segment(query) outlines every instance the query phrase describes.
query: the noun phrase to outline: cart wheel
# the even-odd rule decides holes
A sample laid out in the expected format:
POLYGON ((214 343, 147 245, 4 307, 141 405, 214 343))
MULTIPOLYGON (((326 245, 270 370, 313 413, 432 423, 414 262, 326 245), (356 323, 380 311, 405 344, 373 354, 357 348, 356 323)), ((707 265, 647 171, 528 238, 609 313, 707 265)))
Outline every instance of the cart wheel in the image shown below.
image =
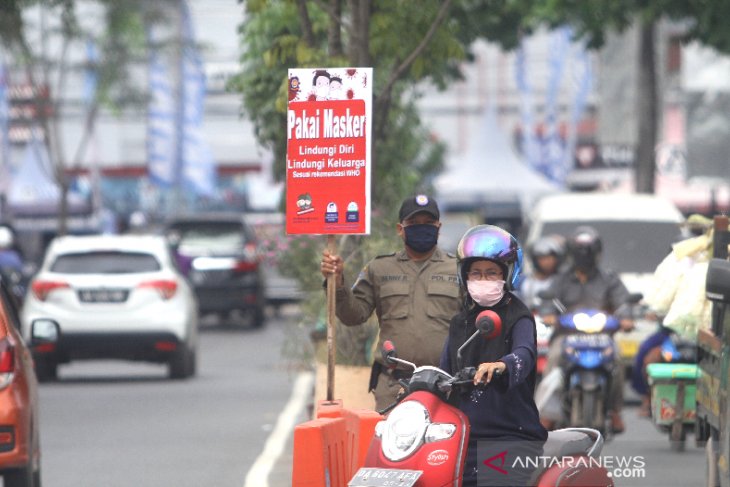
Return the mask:
POLYGON ((686 437, 684 426, 681 421, 676 421, 671 425, 670 436, 670 444, 672 451, 680 452, 684 451, 685 447, 685 443, 686 437))

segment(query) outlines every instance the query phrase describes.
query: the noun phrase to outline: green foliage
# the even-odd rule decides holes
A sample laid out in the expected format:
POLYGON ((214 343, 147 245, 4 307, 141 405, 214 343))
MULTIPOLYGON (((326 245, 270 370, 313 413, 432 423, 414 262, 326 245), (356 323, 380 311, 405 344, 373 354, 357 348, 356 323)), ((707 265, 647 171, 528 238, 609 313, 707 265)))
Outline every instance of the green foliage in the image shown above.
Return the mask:
MULTIPOLYGON (((485 25, 495 30, 494 38, 505 36, 515 43, 521 3, 516 1, 454 1, 444 22, 432 28, 443 4, 440 0, 407 1, 373 0, 368 27, 369 36, 364 46, 373 62, 376 111, 374 124, 380 125, 373 141, 373 162, 371 235, 367 237, 349 236, 340 239, 338 250, 345 260, 347 282, 352 283, 365 263, 378 254, 401 249, 403 244, 395 235, 396 213, 402 199, 418 190, 428 192, 433 177, 441 171, 446 147, 436 140, 422 124, 415 104, 420 93, 412 88, 419 83, 429 83, 443 89, 461 78, 459 63, 472 58, 470 47, 475 38, 486 35, 485 25), (409 65, 401 64, 415 52, 419 53, 409 65), (403 70, 398 79, 391 79, 398 70, 403 70), (494 12, 495 5, 506 13, 494 12), (424 42, 429 31, 434 34, 424 42)), ((246 17, 239 30, 243 53, 241 57, 241 73, 231 81, 229 88, 242 94, 244 113, 253 121, 258 141, 274 153, 274 177, 280 180, 285 177, 286 144, 287 72, 288 68, 353 66, 347 58, 329 56, 328 33, 332 19, 320 6, 325 3, 306 2, 313 40, 305 43, 305 27, 295 2, 288 0, 255 0, 246 2, 246 17)), ((280 258, 280 270, 299 279, 303 288, 309 291, 308 299, 302 304, 303 322, 322 330, 326 320, 325 299, 318 263, 325 245, 324 237, 292 237, 280 258)), ((377 324, 371 319, 366 325, 355 327, 337 327, 338 363, 367 364, 372 360, 369 347, 377 337, 377 324)), ((340 28, 344 53, 352 52, 353 32, 360 31, 347 23, 353 21, 348 2, 342 2, 343 14, 340 28)))
POLYGON ((593 48, 600 47, 604 42, 606 34, 611 30, 621 32, 637 19, 646 22, 656 21, 663 18, 687 22, 690 27, 686 40, 695 40, 726 53, 730 53, 730 31, 723 22, 730 9, 730 0, 701 0, 697 1, 675 0, 558 0, 538 1, 532 0, 530 12, 525 19, 525 24, 537 25, 543 23, 552 26, 569 24, 575 28, 577 37, 585 37, 593 48))
MULTIPOLYGON (((385 85, 395 69, 418 45, 433 21, 441 4, 437 1, 411 2, 394 2, 381 0, 373 3, 369 26, 370 36, 366 44, 373 62, 375 81, 375 97, 389 97, 388 111, 374 115, 386 117, 387 123, 380 135, 376 134, 373 142, 374 158, 373 202, 376 207, 392 207, 393 202, 412 192, 421 181, 427 180, 441 168, 444 148, 433 140, 421 124, 413 105, 417 92, 408 89, 417 81, 430 81, 441 87, 459 77, 457 63, 467 57, 467 47, 452 34, 456 26, 447 24, 441 27, 390 93, 380 93, 377 88, 385 85), (416 32, 414 36, 403 36, 402 32, 416 32), (396 180, 393 174, 404 176, 396 180)), ((253 121, 258 142, 274 152, 274 177, 279 180, 284 179, 286 158, 285 117, 287 103, 286 80, 288 68, 332 66, 350 66, 349 60, 341 57, 330 57, 327 37, 331 17, 314 2, 306 2, 314 39, 313 46, 303 42, 304 34, 296 3, 284 0, 246 2, 246 18, 240 29, 244 52, 241 58, 242 70, 228 87, 242 94, 245 114, 253 121)), ((346 24, 352 17, 343 14, 341 33, 348 53, 347 43, 354 42, 346 24)))

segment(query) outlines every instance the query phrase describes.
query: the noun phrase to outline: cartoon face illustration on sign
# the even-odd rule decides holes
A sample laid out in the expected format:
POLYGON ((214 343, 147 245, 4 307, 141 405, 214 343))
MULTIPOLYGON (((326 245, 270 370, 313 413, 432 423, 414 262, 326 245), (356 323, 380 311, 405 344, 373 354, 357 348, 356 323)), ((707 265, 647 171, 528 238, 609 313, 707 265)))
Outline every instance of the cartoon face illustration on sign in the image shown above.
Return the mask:
POLYGON ((343 93, 342 82, 341 78, 336 76, 332 76, 330 80, 328 98, 331 100, 339 100, 343 99, 343 93))
POLYGON ((305 193, 298 196, 296 204, 298 208, 297 214, 301 214, 313 211, 312 202, 312 198, 309 193, 305 193))
POLYGON ((315 97, 316 100, 325 100, 328 98, 330 85, 330 74, 325 70, 317 70, 314 75, 313 80, 313 85, 315 97))
POLYGON ((290 101, 296 98, 300 91, 300 79, 296 76, 294 76, 289 79, 288 101, 290 101))

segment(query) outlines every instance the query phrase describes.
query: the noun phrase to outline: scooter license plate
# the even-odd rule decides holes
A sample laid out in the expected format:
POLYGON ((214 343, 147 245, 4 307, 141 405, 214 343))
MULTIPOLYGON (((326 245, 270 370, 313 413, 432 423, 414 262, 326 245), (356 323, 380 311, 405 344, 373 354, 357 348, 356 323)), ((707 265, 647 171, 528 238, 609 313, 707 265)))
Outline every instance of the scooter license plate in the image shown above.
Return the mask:
POLYGON ((347 486, 351 487, 413 487, 423 472, 419 470, 392 469, 363 467, 359 469, 347 486))

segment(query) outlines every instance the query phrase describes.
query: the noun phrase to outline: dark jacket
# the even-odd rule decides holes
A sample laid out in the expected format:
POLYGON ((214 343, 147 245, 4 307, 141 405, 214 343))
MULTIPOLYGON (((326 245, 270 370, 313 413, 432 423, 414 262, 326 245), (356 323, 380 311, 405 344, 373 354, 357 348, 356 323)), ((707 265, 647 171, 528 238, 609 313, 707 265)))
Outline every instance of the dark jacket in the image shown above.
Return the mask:
MULTIPOLYGON (((489 386, 476 388, 467 396, 459 398, 458 406, 470 420, 472 438, 515 438, 529 440, 544 441, 548 434, 539 421, 539 415, 533 398, 536 380, 536 331, 534 319, 528 308, 514 294, 506 293, 505 297, 492 308, 502 319, 502 336, 490 340, 476 339, 463 352, 463 366, 477 366, 481 363, 503 361, 507 367, 505 375, 493 379, 489 386)), ((441 368, 450 373, 456 372, 457 360, 457 350, 475 330, 475 320, 478 314, 486 308, 475 306, 457 314, 451 321, 448 338, 441 359, 441 368)))
MULTIPOLYGON (((580 282, 573 269, 558 275, 551 286, 551 293, 571 312, 582 308, 597 309, 613 315, 628 303, 630 294, 618 275, 610 270, 598 268, 589 273, 586 283, 580 282)), ((551 341, 560 336, 574 332, 561 327, 557 327, 551 337, 551 341)))

